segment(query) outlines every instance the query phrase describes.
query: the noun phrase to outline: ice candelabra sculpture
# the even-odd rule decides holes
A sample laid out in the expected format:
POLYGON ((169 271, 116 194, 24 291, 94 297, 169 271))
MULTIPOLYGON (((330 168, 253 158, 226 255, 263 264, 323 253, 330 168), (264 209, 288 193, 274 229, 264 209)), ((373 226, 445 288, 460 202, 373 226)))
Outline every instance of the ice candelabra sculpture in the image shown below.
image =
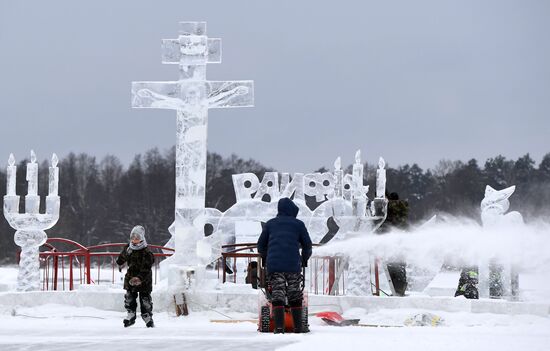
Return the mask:
POLYGON ((9 157, 7 171, 7 190, 4 199, 4 215, 11 227, 15 229, 14 241, 21 249, 17 287, 17 291, 32 291, 39 290, 40 284, 39 261, 39 247, 47 241, 47 234, 43 231, 54 226, 59 219, 60 199, 58 192, 59 170, 57 166, 58 160, 57 156, 53 154, 49 171, 49 192, 46 198, 46 211, 43 215, 39 213, 40 203, 40 197, 38 193, 38 166, 35 153, 31 150, 31 159, 27 166, 26 179, 28 183, 28 191, 25 197, 25 213, 19 213, 20 196, 16 195, 16 168, 13 153, 9 157))

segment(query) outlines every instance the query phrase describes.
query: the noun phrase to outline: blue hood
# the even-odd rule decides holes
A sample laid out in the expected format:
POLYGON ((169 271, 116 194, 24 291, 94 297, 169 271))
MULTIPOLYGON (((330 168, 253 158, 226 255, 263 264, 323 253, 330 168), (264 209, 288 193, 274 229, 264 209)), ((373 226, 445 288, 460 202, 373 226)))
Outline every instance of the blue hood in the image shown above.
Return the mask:
POLYGON ((299 208, 295 205, 291 199, 287 198, 281 198, 278 203, 278 215, 276 216, 288 216, 296 218, 299 211, 299 208))

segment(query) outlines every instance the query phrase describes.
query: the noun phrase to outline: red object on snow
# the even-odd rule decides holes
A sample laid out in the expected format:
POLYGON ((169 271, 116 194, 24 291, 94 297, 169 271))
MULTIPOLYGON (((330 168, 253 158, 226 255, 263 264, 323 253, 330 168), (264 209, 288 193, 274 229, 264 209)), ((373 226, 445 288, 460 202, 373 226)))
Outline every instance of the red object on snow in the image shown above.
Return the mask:
POLYGON ((329 311, 327 312, 320 312, 315 315, 318 317, 324 319, 328 319, 336 322, 340 322, 344 320, 346 320, 340 314, 336 312, 329 311))
POLYGON ((321 312, 316 314, 316 316, 320 318, 326 323, 332 326, 345 326, 356 325, 358 324, 360 320, 358 319, 346 319, 338 313, 336 312, 329 311, 327 312, 321 312))

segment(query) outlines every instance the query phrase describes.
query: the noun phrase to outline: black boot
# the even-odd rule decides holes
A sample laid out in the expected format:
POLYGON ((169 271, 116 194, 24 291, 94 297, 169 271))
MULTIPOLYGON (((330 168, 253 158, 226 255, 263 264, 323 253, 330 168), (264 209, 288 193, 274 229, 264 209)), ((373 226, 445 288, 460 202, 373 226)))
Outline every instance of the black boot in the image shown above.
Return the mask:
POLYGON ((147 328, 154 328, 154 326, 155 326, 152 318, 152 314, 150 313, 143 313, 142 316, 142 318, 145 323, 147 328))
POLYGON ((476 286, 472 284, 466 284, 464 294, 465 298, 470 299, 479 299, 479 294, 478 290, 476 286))
POLYGON ((128 327, 134 324, 135 324, 136 318, 136 314, 135 312, 131 312, 129 311, 126 318, 123 321, 124 327, 128 327))
POLYGON ((396 296, 405 296, 405 292, 407 288, 406 263, 402 262, 394 262, 389 264, 388 262, 387 267, 389 275, 395 290, 396 296))
POLYGON ((274 334, 284 333, 285 329, 285 310, 284 306, 273 306, 273 317, 275 326, 274 330, 274 334))
POLYGON ((303 310, 301 306, 299 307, 292 307, 291 309, 293 322, 294 328, 294 333, 301 333, 303 332, 302 323, 302 318, 303 310))

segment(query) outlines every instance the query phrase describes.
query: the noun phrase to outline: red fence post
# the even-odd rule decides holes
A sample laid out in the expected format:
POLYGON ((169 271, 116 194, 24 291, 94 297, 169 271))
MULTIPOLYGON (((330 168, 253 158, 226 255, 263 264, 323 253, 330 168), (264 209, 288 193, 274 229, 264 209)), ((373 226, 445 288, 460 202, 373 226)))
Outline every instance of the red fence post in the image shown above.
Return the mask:
POLYGON ((315 266, 314 264, 315 270, 314 280, 315 284, 315 294, 318 294, 318 259, 315 259, 315 266))
POLYGON ((323 262, 322 277, 322 288, 323 294, 326 294, 327 291, 325 285, 327 283, 326 280, 326 258, 323 258, 323 262))
POLYGON ((73 277, 73 255, 70 255, 69 258, 69 278, 70 280, 69 285, 69 289, 71 292, 74 288, 73 277))
POLYGON ((85 256, 85 260, 86 278, 86 284, 91 284, 91 260, 90 253, 88 249, 86 249, 85 256))
POLYGON ((336 266, 334 257, 330 257, 329 260, 328 289, 328 294, 330 295, 333 290, 335 281, 335 266, 336 266))
POLYGON ((53 276, 53 290, 55 291, 57 290, 58 272, 58 268, 59 258, 56 254, 53 259, 53 265, 54 269, 53 276))
POLYGON ((62 280, 62 289, 64 292, 65 286, 65 277, 64 272, 65 274, 64 265, 64 257, 66 256, 61 256, 61 264, 62 280))

